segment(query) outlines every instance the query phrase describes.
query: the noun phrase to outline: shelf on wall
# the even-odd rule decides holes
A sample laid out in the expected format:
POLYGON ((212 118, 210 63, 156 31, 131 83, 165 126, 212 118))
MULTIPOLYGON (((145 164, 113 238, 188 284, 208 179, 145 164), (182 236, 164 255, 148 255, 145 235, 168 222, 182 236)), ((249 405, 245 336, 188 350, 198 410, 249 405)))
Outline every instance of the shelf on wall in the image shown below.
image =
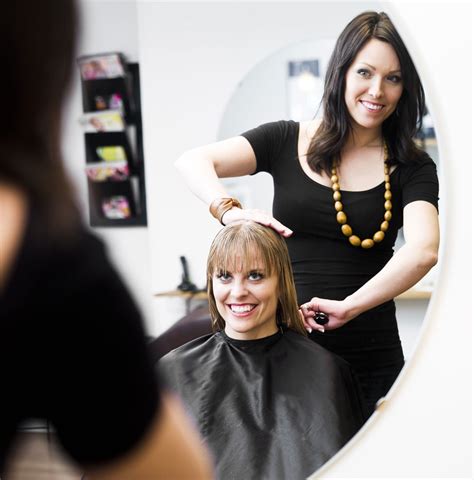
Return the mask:
POLYGON ((431 297, 432 291, 430 290, 421 290, 413 288, 412 288, 395 297, 395 300, 423 300, 430 299, 431 297))
POLYGON ((85 130, 86 168, 88 172, 89 224, 94 227, 116 227, 147 226, 146 198, 141 109, 139 67, 137 63, 127 63, 120 52, 82 56, 77 60, 80 65, 84 115, 82 121, 85 130), (115 174, 114 169, 118 163, 120 167, 115 174), (114 78, 103 78, 110 74, 114 78))

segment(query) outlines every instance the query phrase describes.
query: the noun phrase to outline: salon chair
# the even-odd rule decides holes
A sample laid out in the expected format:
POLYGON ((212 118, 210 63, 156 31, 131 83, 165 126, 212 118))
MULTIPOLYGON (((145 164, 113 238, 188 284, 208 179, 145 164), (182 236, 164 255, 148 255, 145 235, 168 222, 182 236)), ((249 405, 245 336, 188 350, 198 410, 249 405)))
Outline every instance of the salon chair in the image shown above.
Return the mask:
POLYGON ((156 338, 149 342, 148 346, 152 361, 155 363, 163 356, 170 351, 194 339, 207 334, 212 333, 211 320, 208 304, 196 308, 180 319, 167 330, 156 338))

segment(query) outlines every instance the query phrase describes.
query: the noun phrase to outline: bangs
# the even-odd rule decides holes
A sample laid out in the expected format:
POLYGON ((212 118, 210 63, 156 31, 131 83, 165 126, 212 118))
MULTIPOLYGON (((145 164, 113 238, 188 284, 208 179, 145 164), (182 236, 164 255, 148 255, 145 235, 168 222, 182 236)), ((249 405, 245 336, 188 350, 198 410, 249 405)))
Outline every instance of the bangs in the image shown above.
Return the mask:
POLYGON ((254 270, 264 270, 265 275, 273 275, 276 270, 276 265, 279 264, 279 257, 276 251, 273 239, 273 233, 270 237, 261 234, 250 229, 241 228, 224 230, 218 234, 210 252, 208 264, 208 271, 209 275, 213 275, 217 272, 239 272, 243 271, 248 272, 254 270))

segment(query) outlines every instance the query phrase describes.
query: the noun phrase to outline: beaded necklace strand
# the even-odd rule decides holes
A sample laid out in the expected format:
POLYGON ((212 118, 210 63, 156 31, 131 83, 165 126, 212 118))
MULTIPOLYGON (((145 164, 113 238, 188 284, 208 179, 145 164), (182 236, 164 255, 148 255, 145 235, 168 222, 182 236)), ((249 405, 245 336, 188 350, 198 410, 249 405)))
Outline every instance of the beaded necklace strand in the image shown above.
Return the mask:
POLYGON ((344 236, 348 237, 349 243, 355 247, 361 247, 364 249, 370 249, 377 243, 381 242, 385 238, 385 233, 389 227, 389 222, 392 217, 392 202, 391 204, 392 194, 390 188, 390 183, 389 166, 387 162, 388 158, 388 149, 385 141, 383 145, 384 157, 384 167, 385 189, 384 197, 385 201, 384 206, 385 207, 384 220, 380 225, 380 229, 374 234, 372 238, 367 238, 363 240, 358 236, 353 234, 352 228, 347 222, 347 215, 343 212, 342 196, 340 190, 339 179, 336 167, 334 162, 331 172, 331 176, 334 204, 335 209, 337 213, 336 218, 337 222, 341 225, 341 230, 344 236))

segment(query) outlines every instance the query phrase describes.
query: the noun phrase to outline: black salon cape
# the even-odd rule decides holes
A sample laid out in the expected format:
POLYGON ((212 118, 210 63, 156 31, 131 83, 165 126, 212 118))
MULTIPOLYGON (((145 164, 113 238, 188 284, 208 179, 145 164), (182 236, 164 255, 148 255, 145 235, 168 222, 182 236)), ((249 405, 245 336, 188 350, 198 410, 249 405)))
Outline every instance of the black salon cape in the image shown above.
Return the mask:
POLYGON ((217 479, 273 480, 282 479, 296 480, 308 477, 334 455, 360 428, 365 419, 359 388, 347 363, 305 337, 289 330, 262 339, 246 341, 231 339, 223 332, 202 336, 172 351, 159 361, 158 368, 168 384, 181 398, 214 457, 217 479))

